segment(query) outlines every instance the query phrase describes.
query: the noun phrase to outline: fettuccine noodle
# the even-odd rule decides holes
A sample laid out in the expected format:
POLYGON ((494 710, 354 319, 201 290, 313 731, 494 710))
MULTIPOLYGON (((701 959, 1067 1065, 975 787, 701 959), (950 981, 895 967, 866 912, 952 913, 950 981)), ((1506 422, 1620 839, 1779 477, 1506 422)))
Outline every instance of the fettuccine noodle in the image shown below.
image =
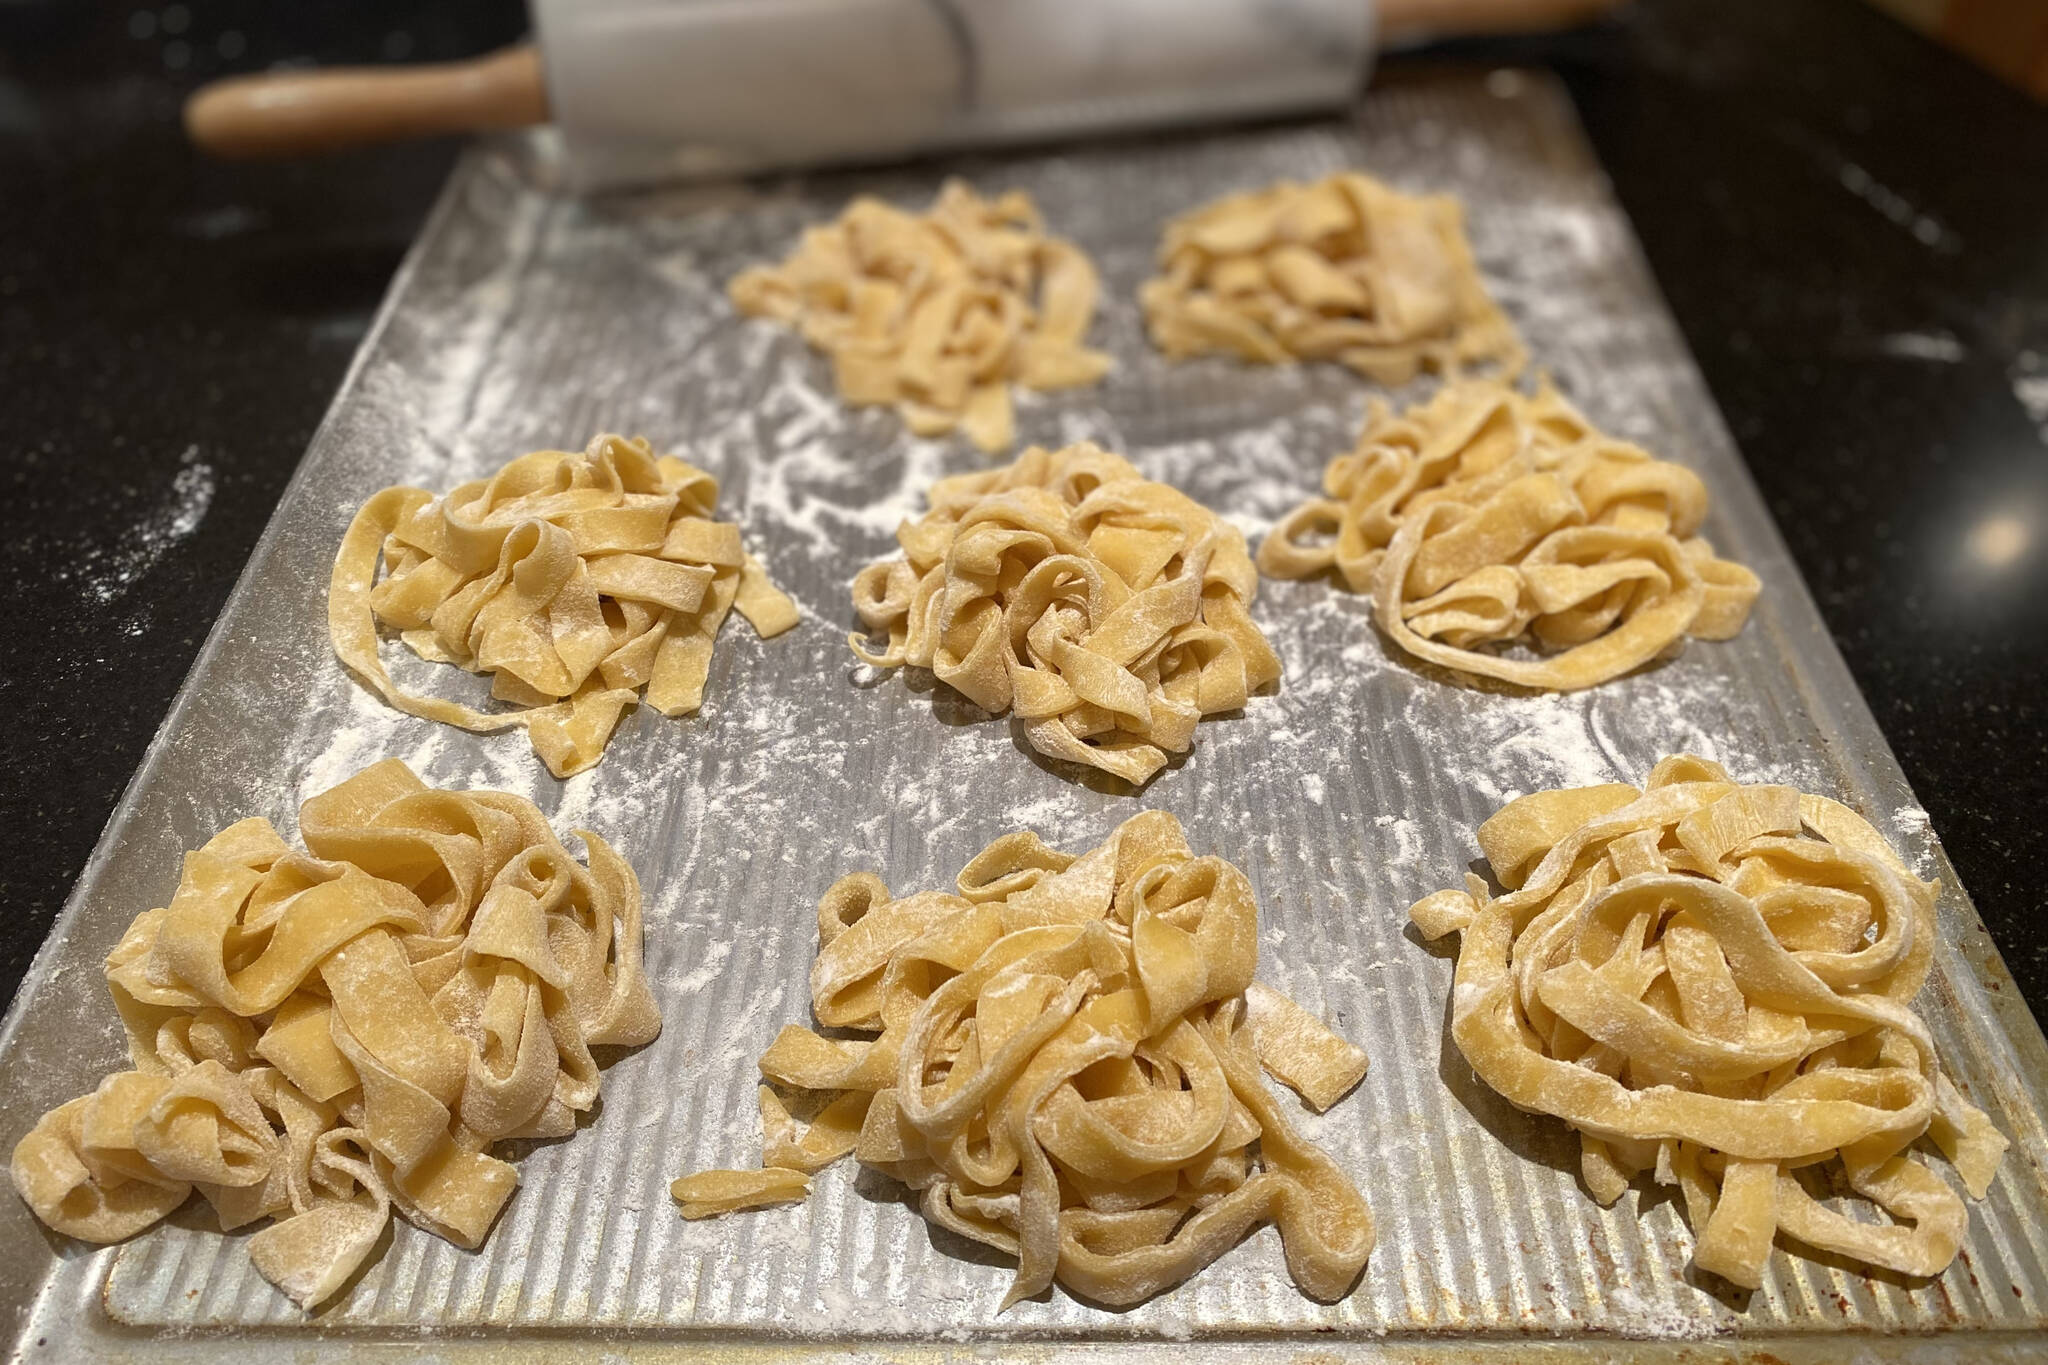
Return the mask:
POLYGON ((329 630, 337 657, 390 704, 406 713, 485 733, 523 725, 536 752, 556 777, 566 777, 598 763, 619 720, 644 686, 648 703, 665 716, 687 715, 700 707, 714 642, 728 612, 736 607, 764 639, 786 632, 799 620, 794 603, 772 585, 761 563, 743 550, 738 525, 708 520, 719 490, 715 478, 672 456, 655 457, 647 441, 600 434, 583 453, 536 451, 442 497, 411 487, 384 488, 357 511, 338 551, 330 583, 329 630), (522 709, 492 713, 406 691, 391 678, 378 653, 378 623, 392 627, 419 657, 493 675, 493 697, 522 709))
POLYGON ((1620 676, 1693 637, 1722 641, 1740 632, 1761 586, 1751 570, 1717 556, 1698 530, 1708 508, 1707 488, 1692 471, 1599 432, 1546 383, 1531 397, 1493 380, 1454 384, 1397 416, 1374 400, 1356 449, 1328 463, 1322 497, 1309 500, 1278 523, 1259 548, 1258 567, 1276 578, 1302 578, 1333 568, 1352 590, 1372 594, 1379 625, 1402 650, 1455 671, 1547 690, 1579 690, 1620 676), (1491 648, 1518 643, 1537 646, 1538 658, 1512 658, 1491 648))
POLYGON ((1034 446, 1005 468, 939 480, 931 489, 929 513, 897 530, 903 556, 869 565, 853 581, 854 605, 868 630, 888 636, 879 654, 851 636, 854 653, 875 667, 924 666, 990 713, 1014 710, 1037 751, 1143 784, 1174 754, 1191 749, 1194 726, 1202 717, 1242 707, 1251 693, 1279 677, 1280 661, 1246 611, 1259 582, 1240 532, 1178 491, 1145 479, 1124 459, 1085 443, 1052 453, 1034 446))
POLYGON ((1954 1259, 1968 1220, 1966 1204, 1910 1147, 1924 1134, 1949 1158, 1972 1198, 1984 1197, 2008 1142, 1943 1074, 1926 1024, 1910 1007, 1927 976, 1935 937, 1935 886, 1912 875, 1868 823, 1839 803, 1779 785, 1738 785, 1715 763, 1683 755, 1658 763, 1643 790, 1622 784, 1541 792, 1512 801, 1482 825, 1477 838, 1506 894, 1495 899, 1481 878, 1416 902, 1410 915, 1425 937, 1461 934, 1451 1013, 1452 1036, 1481 1079, 1521 1109, 1561 1117, 1582 1134, 1582 1176, 1595 1199, 1610 1205, 1642 1171, 1681 1189, 1700 1267, 1755 1289, 1777 1237, 1908 1275, 1936 1276, 1954 1259), (1859 1222, 1818 1203, 1799 1173, 1824 1163, 1837 1164, 1849 1187, 1891 1216, 1888 1222, 1859 1222))
POLYGON ((1374 1244, 1370 1211, 1348 1176, 1294 1130, 1258 1075, 1261 1062, 1320 1110, 1357 1085, 1366 1057, 1287 999, 1255 983, 1257 910, 1249 881, 1227 860, 1193 855, 1172 815, 1151 811, 1126 821, 1102 845, 1075 859, 1022 832, 993 841, 957 877, 957 895, 933 890, 895 899, 872 873, 842 877, 818 904, 819 952, 810 977, 819 1026, 877 1035, 851 1041, 788 1025, 759 1062, 764 1077, 809 1097, 813 1120, 798 1122, 776 1089, 762 1086, 763 1170, 701 1172, 674 1182, 686 1218, 805 1197, 809 1175, 847 1154, 919 1191, 929 1220, 1019 1261, 1004 1307, 1060 1281, 1071 1291, 1112 1306, 1139 1302, 1185 1280, 1267 1220, 1278 1225, 1291 1275, 1306 1293, 1329 1301, 1349 1292, 1374 1244))
POLYGON ((465 1249, 479 1246, 519 1181, 514 1167, 490 1154, 500 1139, 567 1137, 598 1098, 599 1072, 591 1047, 641 1045, 658 1035, 661 1021, 641 971, 640 889, 631 868, 598 835, 582 830, 589 866, 576 863, 532 803, 504 793, 431 790, 396 758, 376 764, 301 806, 302 854, 259 817, 233 824, 187 857, 172 903, 139 915, 107 960, 107 982, 127 1030, 132 1067, 46 1115, 13 1151, 12 1182, 39 1219, 58 1232, 90 1242, 120 1242, 170 1214, 196 1189, 212 1205, 224 1232, 275 1217, 245 1243, 258 1271, 304 1307, 336 1294, 374 1248, 392 1211, 465 1249))
POLYGON ((961 180, 947 180, 926 214, 911 214, 866 195, 853 201, 836 222, 807 230, 794 254, 778 265, 749 268, 730 282, 729 295, 741 312, 794 325, 812 346, 829 354, 840 396, 853 405, 893 404, 914 434, 933 438, 959 429, 985 452, 1005 451, 1015 442, 1010 383, 1047 391, 1096 383, 1112 366, 1108 354, 1084 346, 1100 286, 1093 264, 1075 245, 1047 234, 1036 207, 1021 190, 987 201, 961 180))
POLYGON ((1401 385, 1426 368, 1455 378, 1479 368, 1513 376, 1525 363, 1525 351, 1512 325, 1484 288, 1463 231, 1462 208, 1453 196, 1406 196, 1358 172, 1341 172, 1309 185, 1283 181, 1263 190, 1229 196, 1170 221, 1159 254, 1163 274, 1143 284, 1140 297, 1154 344, 1172 359, 1221 353, 1264 364, 1333 359, 1383 384, 1401 385))

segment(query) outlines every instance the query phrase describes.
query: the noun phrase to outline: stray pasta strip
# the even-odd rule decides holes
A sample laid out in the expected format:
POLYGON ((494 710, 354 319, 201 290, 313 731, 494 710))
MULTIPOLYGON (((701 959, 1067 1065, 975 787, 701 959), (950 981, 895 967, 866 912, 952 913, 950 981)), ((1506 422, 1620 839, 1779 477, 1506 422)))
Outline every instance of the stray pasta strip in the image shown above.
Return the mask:
POLYGON ((1241 532, 1168 485, 1146 480, 1123 458, 1086 443, 1051 452, 1034 447, 1002 469, 938 480, 931 489, 927 515, 898 529, 902 556, 869 565, 853 581, 854 606, 869 631, 887 634, 887 646, 877 654, 851 636, 853 652, 874 667, 924 666, 990 713, 1015 710, 1033 747, 1050 757, 1094 767, 1135 784, 1150 780, 1171 754, 1189 751, 1199 719, 1242 707, 1253 691, 1279 678, 1280 661, 1246 610, 1259 582, 1241 532))
POLYGON ((1643 790, 1622 784, 1541 792, 1512 801, 1479 827, 1478 840, 1507 895, 1494 899, 1480 877, 1415 903, 1410 915, 1425 937, 1461 934, 1451 1011, 1453 1039, 1483 1081, 1521 1109, 1560 1117, 1580 1132, 1585 1186, 1603 1204, 1612 1204, 1641 1172, 1680 1187, 1695 1237, 1694 1264, 1754 1289, 1778 1236, 1908 1276, 1936 1276, 1954 1259, 1968 1222, 1966 1204, 1911 1148, 1924 1135, 1950 1159, 1972 1199, 1984 1197, 2008 1142, 1943 1074, 1926 1024, 1910 1007, 1928 973, 1935 937, 1935 885, 1915 878, 1869 824, 1841 804, 1778 785, 1737 785, 1717 763, 1683 755, 1659 762, 1643 790), (1827 1208, 1812 1194, 1826 1164, 1890 1220, 1863 1222, 1827 1208))
POLYGON ((815 1119, 797 1122, 775 1088, 762 1087, 763 1170, 701 1172, 674 1182, 673 1194, 690 1217, 804 1197, 808 1175, 852 1151, 861 1162, 918 1190, 926 1219, 1019 1261, 1004 1307, 1059 1283, 1112 1307, 1140 1302, 1185 1280, 1269 1220, 1279 1228, 1290 1273, 1303 1292, 1330 1301, 1350 1291, 1375 1241, 1369 1207, 1349 1178, 1294 1129, 1258 1075, 1261 1061, 1321 1110, 1355 1086, 1366 1070, 1365 1055, 1290 1002, 1256 985, 1257 909, 1249 881, 1231 862, 1193 855, 1172 815, 1153 811, 1128 819, 1101 845, 1076 859, 1021 831, 996 839, 959 873, 956 895, 933 890, 896 899, 872 873, 839 880, 818 905, 819 951, 810 976, 818 1025, 876 1035, 853 1041, 788 1025, 759 1062, 768 1081, 808 1096, 815 1119))
POLYGON ((1546 383, 1530 397, 1494 380, 1452 385, 1398 415, 1375 399, 1356 449, 1329 462, 1323 477, 1325 497, 1311 499, 1284 518, 1261 543, 1257 565, 1275 578, 1303 578, 1333 568, 1352 591, 1371 593, 1379 625, 1402 650, 1455 671, 1546 690, 1573 691, 1618 677, 1692 637, 1721 641, 1740 633, 1761 586, 1746 567, 1718 557, 1698 531, 1709 507, 1706 487, 1692 471, 1601 433, 1546 383), (1496 651, 1511 643, 1535 646, 1537 657, 1516 658, 1496 651))
POLYGON ((1219 353, 1269 365, 1299 360, 1335 360, 1382 384, 1399 385, 1426 368, 1455 379, 1480 367, 1511 377, 1522 369, 1527 355, 1511 323, 1485 290, 1464 233, 1462 207, 1451 195, 1406 196, 1359 172, 1342 172, 1310 184, 1283 181, 1260 191, 1231 195, 1170 221, 1159 252, 1162 274, 1142 285, 1140 297, 1154 344, 1172 359, 1219 353))
POLYGON ((128 1033, 131 1067, 47 1114, 12 1152, 12 1183, 40 1220, 63 1235, 105 1244, 134 1236, 178 1208, 195 1188, 213 1207, 223 1232, 276 1218, 245 1242, 256 1269, 304 1308, 333 1296, 372 1252, 392 1212, 466 1249, 480 1245, 519 1181, 516 1169, 490 1152, 501 1139, 568 1137, 597 1100, 600 1075, 591 1047, 641 1045, 658 1035, 661 1020, 641 971, 641 892, 631 868, 598 835, 582 830, 589 867, 569 855, 532 802, 504 793, 429 790, 400 760, 384 760, 301 806, 302 854, 259 817, 233 824, 187 857, 172 903, 138 916, 106 962, 108 984, 128 1033))
POLYGON ((806 230, 796 251, 779 265, 751 267, 732 280, 728 294, 741 312, 795 326, 811 346, 829 354, 841 399, 853 405, 893 404, 915 435, 934 438, 959 429, 982 450, 997 454, 1015 443, 1010 383, 1048 391, 1096 383, 1112 366, 1108 354, 1084 346, 1100 287, 1094 266, 1075 245, 1047 234, 1036 207, 1021 190, 984 200, 965 182, 949 178, 925 214, 911 214, 872 197, 857 197, 834 223, 806 230))
POLYGON ((407 713, 484 733, 523 725, 536 752, 556 777, 567 777, 598 763, 619 720, 644 686, 648 703, 667 717, 688 714, 700 706, 714 642, 728 611, 736 607, 763 639, 785 632, 799 621, 794 603, 771 584, 762 563, 743 549, 738 525, 709 520, 719 490, 715 478, 672 456, 655 456, 645 439, 600 435, 582 453, 536 451, 442 497, 411 487, 384 488, 357 511, 338 552, 329 589, 329 636, 340 660, 393 706, 407 713), (391 678, 378 654, 378 624, 390 626, 419 657, 493 675, 492 696, 522 709, 492 713, 406 691, 391 678))

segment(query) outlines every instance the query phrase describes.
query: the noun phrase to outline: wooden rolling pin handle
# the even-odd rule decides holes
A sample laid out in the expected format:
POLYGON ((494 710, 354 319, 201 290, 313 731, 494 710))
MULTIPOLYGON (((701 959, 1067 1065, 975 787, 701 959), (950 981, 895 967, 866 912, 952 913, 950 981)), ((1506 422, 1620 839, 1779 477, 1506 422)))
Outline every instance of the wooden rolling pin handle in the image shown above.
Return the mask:
POLYGON ((183 110, 186 132, 198 147, 217 156, 241 158, 281 157, 452 133, 521 127, 547 122, 549 115, 539 55, 531 45, 517 45, 472 61, 407 67, 285 71, 230 78, 207 84, 188 100, 183 110))

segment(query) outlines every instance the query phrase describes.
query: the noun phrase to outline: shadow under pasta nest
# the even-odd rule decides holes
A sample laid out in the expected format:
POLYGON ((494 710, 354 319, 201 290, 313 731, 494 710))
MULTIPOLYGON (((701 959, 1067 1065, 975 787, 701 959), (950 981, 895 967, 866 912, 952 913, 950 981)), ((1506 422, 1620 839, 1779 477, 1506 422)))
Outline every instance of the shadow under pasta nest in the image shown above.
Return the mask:
MULTIPOLYGON (((1579 1134, 1571 1126, 1553 1115, 1523 1112, 1491 1088, 1467 1062, 1450 1032, 1450 1003, 1447 998, 1437 1074, 1446 1089, 1489 1136, 1513 1156, 1572 1176, 1572 1188, 1566 1198, 1580 1201, 1580 1214, 1590 1226, 1602 1208, 1586 1189, 1582 1178, 1579 1134)), ((1647 1171, 1632 1178, 1622 1196, 1611 1207, 1621 1219, 1638 1226, 1664 1204, 1673 1205, 1684 1222, 1679 1187, 1658 1184, 1647 1171)), ((1685 1282, 1737 1312, 1747 1312, 1751 1292, 1689 1263, 1681 1274, 1685 1282)), ((1595 1249, 1595 1259, 1612 1259, 1595 1249)))
MULTIPOLYGON (((1780 1257, 1803 1261, 1872 1283, 1883 1283, 1909 1294, 1939 1280, 1939 1276, 1914 1276, 1809 1245, 1780 1229, 1774 1238, 1774 1256, 1767 1267, 1780 1257)), ((1756 1292, 1689 1261, 1679 1276, 1685 1284, 1737 1313, 1748 1313, 1756 1292)), ((1658 1206, 1671 1203, 1695 1244, 1700 1233, 1685 1216, 1679 1187, 1656 1184, 1647 1171, 1631 1180, 1629 1189, 1635 1196, 1634 1217, 1647 1218, 1658 1206)), ((1869 1205, 1847 1187, 1838 1164, 1831 1162, 1797 1168, 1792 1174, 1817 1201, 1837 1196, 1869 1205)), ((1923 1136, 1913 1147, 1930 1152, 1939 1151, 1923 1136)))
MULTIPOLYGON (((1434 957, 1455 964, 1461 944, 1461 937, 1448 934, 1432 939, 1425 937, 1410 917, 1402 924, 1401 937, 1434 957)), ((1483 857, 1468 859, 1467 870, 1486 882, 1489 897, 1500 897, 1506 891, 1492 876, 1490 863, 1483 857)), ((1448 1026, 1444 1032, 1448 1038, 1448 1026)))
MULTIPOLYGON (((1132 796, 1142 793, 1163 773, 1176 771, 1185 765, 1194 750, 1168 754, 1160 770, 1140 785, 1087 765, 1042 754, 1029 742, 1023 721, 1012 713, 990 713, 947 683, 940 681, 931 669, 906 664, 894 670, 872 670, 873 680, 862 679, 857 668, 851 676, 854 685, 865 690, 881 685, 898 673, 909 692, 929 698, 931 713, 943 726, 963 728, 1007 721, 1013 747, 1044 772, 1110 796, 1132 796)), ((1243 718, 1243 708, 1203 717, 1203 722, 1243 718)), ((1269 685, 1254 695, 1271 695, 1277 690, 1269 685)))
MULTIPOLYGON (((1447 993, 1441 1037, 1438 1074, 1447 1091, 1489 1135, 1515 1156, 1573 1175, 1576 1195, 1585 1202, 1585 1216, 1591 1220, 1600 1206, 1583 1187, 1574 1128, 1552 1115, 1524 1113, 1480 1079, 1457 1045, 1451 1030, 1451 999, 1447 993)), ((1777 1252, 1910 1292, 1940 1277, 1914 1277, 1808 1245, 1781 1233, 1777 1252)), ((1613 1209, 1637 1224, 1668 1203, 1686 1223, 1679 1187, 1657 1183, 1648 1171, 1634 1176, 1613 1209)), ((1689 1262, 1680 1275, 1686 1284, 1738 1313, 1747 1313, 1754 1292, 1689 1262)), ((1816 1200, 1836 1196, 1855 1199, 1836 1164, 1801 1167, 1794 1174, 1816 1200)), ((1403 928, 1403 937, 1439 959, 1455 960, 1459 943, 1451 936, 1426 941, 1412 922, 1403 928)), ((1489 879, 1491 894, 1502 894, 1483 858, 1471 861, 1470 870, 1489 879)), ((1924 1135, 1914 1146, 1930 1153, 1937 1150, 1924 1135)), ((1698 1229, 1691 1227, 1689 1235, 1697 1240, 1698 1229)))
MULTIPOLYGON (((924 1229, 933 1250, 949 1259, 1014 1273, 1018 1258, 946 1228, 923 1215, 922 1194, 888 1174, 854 1160, 853 1194, 871 1205, 893 1205, 908 1211, 924 1229)), ((771 1087, 787 1104, 792 1115, 805 1122, 824 1106, 821 1094, 806 1095, 792 1088, 776 1085, 771 1087)), ((844 1037, 865 1040, 871 1038, 871 1031, 819 1027, 816 1031, 827 1037, 844 1037)), ((1033 1302, 1045 1302, 1051 1291, 1030 1297, 1033 1302)), ((1092 1302, 1074 1295, 1083 1303, 1092 1302)))
POLYGON ((985 710, 949 684, 940 681, 932 669, 911 665, 905 665, 895 670, 909 691, 929 699, 932 714, 943 724, 952 727, 965 727, 987 723, 998 718, 997 714, 985 710))
MULTIPOLYGON (((858 1166, 853 1186, 857 1195, 872 1204, 893 1204, 904 1208, 917 1217, 933 1249, 948 1258, 1014 1273, 1018 1259, 944 1227, 923 1216, 920 1195, 893 1178, 864 1165, 858 1166)), ((1272 1226, 1269 1219, 1256 1225, 1210 1264, 1198 1268, 1186 1279, 1136 1303, 1118 1305, 1101 1302, 1055 1279, 1051 1286, 1018 1302, 1046 1304, 1061 1296, 1094 1311, 1121 1316, 1149 1306, 1227 1258, 1238 1253, 1266 1227, 1272 1226)), ((1349 1297, 1363 1280, 1367 1268, 1363 1266, 1335 1302, 1349 1297)), ((1183 1223, 1198 1211, 1190 1208, 1183 1223)))
MULTIPOLYGON (((395 1240, 397 1227, 403 1222, 409 1227, 414 1226, 393 1208, 369 1252, 335 1292, 308 1311, 308 1315, 314 1322, 349 1305, 357 1287, 372 1270, 383 1263, 395 1240)), ((455 1247, 460 1254, 473 1257, 480 1256, 489 1240, 488 1235, 484 1244, 473 1250, 455 1247)), ((498 1224, 494 1222, 490 1235, 495 1235, 498 1224)))
POLYGON ((1037 767, 1054 776, 1105 795, 1125 797, 1140 795, 1163 774, 1180 770, 1192 755, 1193 749, 1178 753, 1169 753, 1163 766, 1143 783, 1134 784, 1107 772, 1082 764, 1045 755, 1030 743, 1021 720, 1011 716, 1009 723, 1013 747, 1037 767))
MULTIPOLYGON (((1487 1133, 1517 1157, 1572 1175, 1578 1183, 1581 1164, 1576 1131, 1556 1116, 1524 1112, 1492 1088, 1479 1076, 1458 1045, 1452 1032, 1453 991, 1445 991, 1437 1072, 1447 1091, 1487 1133)), ((1432 956, 1455 964, 1463 937, 1447 934, 1435 940, 1425 939, 1412 920, 1403 926, 1402 936, 1432 956)), ((1638 1193, 1637 1216, 1676 1196, 1674 1188, 1635 1183, 1630 1187, 1638 1193)), ((1467 868, 1487 881, 1489 895, 1500 896, 1505 890, 1492 878, 1490 864, 1483 858, 1471 860, 1467 868)), ((1597 1207, 1581 1185, 1577 1193, 1591 1206, 1597 1207)))
POLYGON ((495 1154, 501 1159, 517 1165, 534 1153, 569 1141, 600 1120, 604 1104, 601 1094, 594 1100, 591 1109, 576 1114, 575 1128, 571 1133, 548 1137, 505 1138, 498 1141, 495 1154))
MULTIPOLYGON (((506 1138, 499 1140, 498 1154, 503 1159, 517 1164, 535 1152, 567 1142, 600 1121, 606 1103, 601 1087, 589 1110, 576 1113, 574 1131, 551 1137, 506 1138)), ((655 1040, 630 1046, 601 1044, 591 1045, 591 1055, 600 1072, 600 1088, 614 1066, 650 1048, 655 1040)))
MULTIPOLYGON (((1438 1074, 1447 1092, 1492 1138, 1517 1157, 1572 1175, 1576 1181, 1580 1166, 1576 1136, 1567 1124, 1551 1116, 1525 1113, 1488 1085, 1477 1073, 1458 1046, 1452 1032, 1453 991, 1446 990, 1442 1008, 1438 1074)), ((1423 939, 1412 921, 1403 928, 1403 936, 1440 958, 1455 959, 1458 945, 1447 935, 1433 942, 1423 939)))
POLYGON ((1733 1312, 1743 1314, 1748 1312, 1755 1292, 1725 1279, 1714 1272, 1702 1270, 1695 1264, 1688 1262, 1679 1277, 1687 1286, 1714 1299, 1733 1312))
MULTIPOLYGON (((1558 689, 1520 684, 1439 664, 1413 655, 1392 639, 1374 613, 1368 617, 1372 633, 1389 662, 1418 678, 1468 692, 1527 699, 1566 694, 1558 689)), ((1588 686, 1594 687, 1651 673, 1682 659, 1692 639, 1683 635, 1655 655, 1623 673, 1588 686)), ((1518 642, 1507 642, 1495 647, 1472 652, 1511 661, 1536 663, 1553 659, 1565 651, 1547 651, 1518 642)))
MULTIPOLYGON (((1464 691, 1520 698, 1532 698, 1556 694, 1556 689, 1520 684, 1439 664, 1413 655, 1399 645, 1380 622, 1371 595, 1351 591, 1334 568, 1297 580, 1281 580, 1322 585, 1340 601, 1357 601, 1364 609, 1358 614, 1379 646, 1383 659, 1413 676, 1464 691)), ((1517 640, 1471 651, 1489 657, 1526 662, 1539 662, 1554 658, 1563 651, 1548 651, 1517 640)), ((1624 673, 1601 683, 1639 676, 1670 664, 1683 656, 1692 638, 1682 635, 1656 655, 1624 673)))
MULTIPOLYGON (((195 1190, 190 1198, 164 1218, 156 1227, 172 1227, 221 1239, 238 1246, 246 1244, 248 1238, 290 1216, 290 1211, 229 1230, 222 1229, 210 1204, 195 1190)), ((389 1255, 400 1222, 413 1227, 394 1206, 367 1254, 333 1293, 306 1311, 307 1318, 315 1322, 347 1305, 361 1281, 389 1255)), ((103 1248, 44 1230, 45 1237, 60 1256, 93 1255, 103 1248)), ((142 1244, 148 1233, 116 1244, 114 1261, 107 1276, 108 1289, 123 1260, 142 1244)), ((463 1252, 468 1255, 480 1255, 482 1248, 463 1252)), ((285 1299, 282 1289, 273 1290, 281 1301, 285 1299)))
POLYGON ((921 1194, 892 1177, 868 1166, 857 1163, 853 1187, 856 1195, 872 1204, 893 1204, 908 1210, 925 1229, 933 1249, 948 1258, 999 1269, 1014 1270, 1016 1259, 982 1243, 954 1232, 923 1217, 921 1194))
MULTIPOLYGON (((1777 1252, 1839 1271, 1845 1275, 1887 1285, 1909 1293, 1937 1282, 1942 1276, 1916 1276, 1804 1243, 1781 1228, 1776 1237, 1777 1252)), ((1790 1174, 1816 1202, 1839 1198, 1851 1206, 1841 1211, 1854 1218, 1854 1210, 1874 1210, 1878 1206, 1849 1187, 1843 1166, 1838 1157, 1793 1169, 1790 1174)), ((1932 1156, 1928 1169, 1947 1184, 1946 1159, 1929 1136, 1924 1133, 1904 1150, 1932 1156)), ((1956 1263, 1968 1270, 1968 1252, 1962 1252, 1956 1263)))

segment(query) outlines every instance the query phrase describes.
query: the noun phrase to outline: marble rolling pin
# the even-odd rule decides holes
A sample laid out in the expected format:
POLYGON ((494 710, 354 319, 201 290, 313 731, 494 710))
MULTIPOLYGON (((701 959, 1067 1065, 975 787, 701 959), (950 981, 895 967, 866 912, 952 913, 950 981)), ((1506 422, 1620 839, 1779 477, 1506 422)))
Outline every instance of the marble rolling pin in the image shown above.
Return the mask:
POLYGON ((412 67, 281 71, 219 80, 194 94, 184 112, 189 134, 202 149, 224 156, 283 156, 433 135, 552 124, 559 135, 560 165, 573 188, 839 162, 884 161, 952 147, 1056 140, 1107 132, 1302 112, 1346 104, 1364 81, 1375 48, 1437 37, 1565 26, 1608 7, 1612 0, 1103 0, 533 0, 536 41, 468 62, 412 67))

